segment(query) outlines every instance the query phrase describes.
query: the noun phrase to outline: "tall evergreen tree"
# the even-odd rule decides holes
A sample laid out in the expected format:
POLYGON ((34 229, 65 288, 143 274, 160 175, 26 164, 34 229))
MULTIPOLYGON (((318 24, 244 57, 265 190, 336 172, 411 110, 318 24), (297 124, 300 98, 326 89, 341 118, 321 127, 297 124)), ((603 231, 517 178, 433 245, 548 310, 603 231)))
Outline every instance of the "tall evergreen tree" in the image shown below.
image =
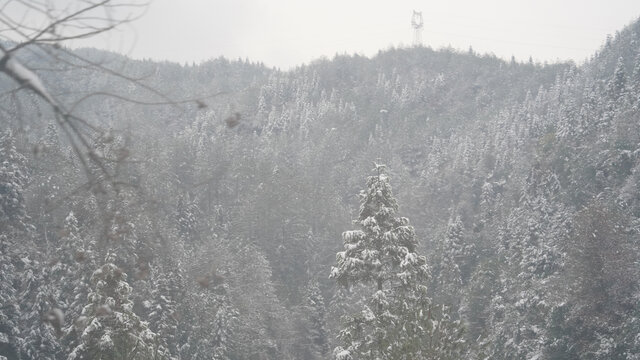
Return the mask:
POLYGON ((184 290, 182 286, 182 273, 178 270, 170 270, 165 272, 163 268, 154 268, 152 272, 153 274, 153 289, 151 293, 152 297, 149 303, 150 311, 148 318, 150 323, 150 327, 159 337, 162 344, 166 346, 170 353, 174 355, 178 355, 179 338, 179 317, 177 300, 184 300, 177 292, 184 290))
POLYGON ((30 222, 26 210, 24 195, 25 188, 30 179, 29 175, 26 168, 26 158, 17 149, 15 143, 15 138, 10 129, 0 134, 0 226, 4 234, 15 235, 31 228, 30 222))
POLYGON ((176 217, 178 233, 181 239, 186 243, 192 244, 198 239, 198 215, 200 211, 195 200, 190 198, 189 194, 178 198, 177 212, 176 217))
POLYGON ((576 214, 575 221, 576 232, 569 240, 567 258, 568 285, 566 289, 569 296, 559 325, 568 330, 561 339, 565 340, 568 334, 570 344, 562 355, 575 354, 582 359, 634 359, 640 357, 637 338, 640 331, 640 301, 638 294, 640 288, 637 269, 638 259, 637 243, 623 214, 610 205, 596 200, 576 214))
POLYGON ((51 270, 34 261, 27 264, 28 268, 25 272, 32 273, 26 287, 21 295, 21 304, 23 308, 23 316, 20 320, 24 342, 20 348, 24 358, 31 359, 53 360, 60 354, 62 347, 59 341, 64 323, 64 316, 62 310, 58 308, 54 297, 55 291, 54 285, 51 281, 51 270))
POLYGON ((24 200, 24 189, 29 180, 26 170, 26 159, 16 148, 13 133, 9 130, 0 134, 0 356, 12 359, 20 359, 20 349, 23 343, 19 327, 22 313, 17 296, 21 288, 21 279, 18 275, 21 271, 24 264, 21 253, 27 236, 31 227, 24 200))
POLYGON ((455 358, 460 353, 461 331, 448 328, 446 316, 436 310, 427 293, 426 282, 430 276, 426 258, 417 253, 418 243, 414 231, 407 218, 396 216, 398 206, 392 192, 385 166, 376 164, 376 175, 367 178, 367 188, 361 192, 360 216, 354 222, 360 229, 343 233, 345 250, 336 254, 337 265, 332 268, 330 277, 345 286, 362 286, 367 290, 363 312, 347 317, 339 337, 345 346, 335 349, 336 358, 375 359, 455 358))
POLYGON ((316 281, 311 281, 306 289, 306 297, 304 305, 301 307, 300 322, 300 335, 303 340, 298 345, 296 353, 297 358, 302 358, 311 360, 320 359, 325 359, 329 356, 328 336, 326 326, 326 309, 323 297, 316 281))
POLYGON ((467 264, 472 262, 473 256, 473 246, 465 243, 464 234, 464 227, 459 216, 449 220, 446 233, 440 246, 440 262, 437 267, 436 283, 436 290, 441 300, 452 305, 458 305, 463 283, 469 277, 467 264))
POLYGON ((87 296, 90 290, 90 277, 95 265, 95 256, 92 243, 84 239, 77 218, 73 212, 69 212, 60 231, 57 246, 49 261, 53 265, 50 270, 51 274, 50 281, 54 288, 53 294, 55 301, 55 306, 64 312, 64 332, 63 343, 65 353, 69 353, 78 343, 80 335, 73 326, 73 322, 80 316, 85 305, 87 296))
POLYGON ((127 276, 122 270, 112 263, 107 263, 95 271, 91 276, 92 290, 88 297, 88 303, 82 311, 82 315, 76 321, 76 326, 83 327, 80 344, 69 354, 68 360, 83 359, 102 359, 107 360, 126 359, 139 360, 162 359, 168 357, 158 345, 157 336, 148 327, 133 311, 133 303, 129 298, 133 289, 126 282, 127 276))
POLYGON ((9 359, 20 359, 19 351, 19 347, 22 341, 19 333, 18 324, 18 319, 21 313, 16 296, 16 289, 15 287, 17 271, 14 262, 16 259, 13 255, 12 242, 6 234, 0 234, 0 356, 9 359))

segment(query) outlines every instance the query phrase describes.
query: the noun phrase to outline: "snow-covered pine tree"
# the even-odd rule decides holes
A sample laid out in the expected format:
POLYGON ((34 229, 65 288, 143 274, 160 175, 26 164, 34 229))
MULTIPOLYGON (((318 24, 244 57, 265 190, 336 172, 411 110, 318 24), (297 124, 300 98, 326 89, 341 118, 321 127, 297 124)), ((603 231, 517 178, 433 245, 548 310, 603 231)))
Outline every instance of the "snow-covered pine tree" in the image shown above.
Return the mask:
POLYGON ((15 359, 20 359, 19 352, 19 345, 22 341, 19 334, 18 321, 20 310, 16 296, 16 290, 14 286, 16 279, 16 268, 13 262, 14 258, 12 255, 13 251, 11 242, 6 234, 0 234, 0 358, 15 359))
POLYGON ((449 220, 446 233, 439 248, 441 254, 440 261, 437 267, 437 275, 435 274, 436 291, 439 299, 450 305, 459 305, 459 301, 463 283, 469 276, 466 264, 472 261, 473 251, 473 246, 466 244, 464 238, 464 226, 459 216, 449 220))
POLYGON ((311 281, 307 288, 307 295, 304 310, 306 314, 305 329, 305 337, 308 342, 306 346, 308 352, 308 356, 312 359, 326 359, 329 353, 328 342, 328 335, 326 329, 325 313, 326 311, 323 297, 316 281, 311 281))
POLYGON ((150 359, 164 359, 168 358, 157 345, 157 335, 148 328, 147 323, 142 321, 133 311, 133 302, 129 299, 132 290, 126 281, 127 275, 114 264, 109 262, 97 269, 91 276, 92 290, 88 296, 88 303, 83 310, 82 315, 76 321, 76 327, 83 327, 80 344, 69 354, 68 360, 93 359, 113 360, 120 359, 145 360, 150 359))
POLYGON ((55 263, 51 268, 51 284, 55 287, 53 294, 58 308, 63 311, 65 318, 63 344, 67 353, 71 351, 77 344, 80 334, 76 333, 72 322, 80 316, 86 303, 86 299, 90 289, 89 280, 92 271, 95 267, 94 262, 94 254, 90 243, 86 242, 82 237, 79 223, 74 213, 70 212, 65 219, 63 227, 59 233, 60 237, 56 248, 50 263, 55 263))
POLYGON ((640 106, 640 53, 639 51, 635 58, 634 63, 634 67, 631 75, 630 82, 630 88, 629 90, 631 94, 631 99, 632 103, 631 104, 635 110, 639 110, 640 106))
POLYGON ((610 101, 620 102, 627 93, 627 77, 625 69, 625 63, 624 58, 620 57, 617 62, 614 73, 608 81, 606 85, 605 93, 610 101))
POLYGON ((20 283, 18 275, 18 266, 23 264, 20 259, 20 244, 24 243, 23 239, 31 227, 24 200, 24 188, 29 180, 25 167, 26 163, 26 158, 16 150, 15 139, 12 132, 8 130, 0 134, 0 273, 0 358, 20 359, 20 347, 23 342, 18 325, 21 312, 17 298, 20 283))
POLYGON ((212 360, 227 360, 232 359, 230 355, 232 350, 231 337, 237 321, 238 313, 234 307, 230 303, 228 297, 225 296, 222 301, 215 314, 213 321, 213 325, 212 342, 214 348, 212 360))
POLYGON ((603 125, 606 126, 600 130, 606 131, 608 126, 612 124, 613 120, 617 116, 620 109, 628 100, 627 77, 625 70, 624 60, 621 56, 618 60, 614 73, 609 79, 604 92, 605 110, 603 118, 603 125))
POLYGON ((61 310, 56 307, 54 295, 55 287, 51 282, 51 270, 35 261, 29 261, 24 272, 30 274, 26 287, 22 293, 20 301, 23 308, 20 324, 24 341, 21 345, 21 351, 25 359, 31 359, 54 360, 61 353, 62 347, 59 341, 62 331, 64 316, 61 310))
POLYGON ((184 196, 180 196, 178 200, 176 218, 178 233, 181 239, 186 243, 192 243, 196 240, 198 232, 198 215, 200 211, 195 200, 190 199, 189 195, 184 196))
POLYGON ((63 191, 61 185, 65 184, 69 177, 64 175, 70 175, 65 171, 65 165, 62 160, 62 152, 58 141, 57 126, 54 122, 49 122, 44 135, 33 149, 31 185, 26 196, 27 202, 33 206, 29 211, 31 215, 35 217, 35 222, 38 233, 43 235, 47 253, 51 253, 48 240, 54 238, 53 233, 54 226, 52 226, 55 218, 55 211, 51 211, 52 203, 57 200, 56 197, 63 191))
POLYGON ((186 322, 189 322, 189 329, 182 335, 186 337, 186 342, 179 349, 181 358, 198 360, 211 359, 218 360, 227 360, 231 358, 230 354, 232 350, 231 343, 231 337, 235 329, 238 313, 231 304, 222 285, 217 288, 209 288, 209 284, 203 283, 198 291, 191 292, 189 298, 186 298, 183 305, 185 310, 186 322))
POLYGON ((3 233, 12 236, 31 228, 30 222, 26 210, 24 195, 25 186, 30 181, 29 176, 26 170, 26 157, 16 150, 14 134, 9 130, 0 134, 0 228, 3 229, 3 233))
POLYGON ((574 353, 581 359, 640 359, 640 352, 638 335, 640 331, 638 285, 637 266, 638 262, 637 237, 630 230, 627 214, 619 211, 615 206, 600 200, 596 200, 578 212, 574 217, 575 231, 568 240, 566 263, 568 279, 566 290, 568 295, 565 307, 567 311, 559 322, 562 328, 567 330, 562 338, 572 345, 557 357, 567 358, 574 353))
POLYGON ((20 280, 21 284, 20 305, 22 309, 20 323, 23 341, 21 345, 21 351, 23 358, 34 359, 53 360, 61 353, 62 347, 59 340, 63 332, 64 322, 64 313, 58 307, 56 296, 57 286, 52 280, 53 269, 49 266, 43 265, 51 262, 47 252, 33 253, 33 258, 25 257, 21 259, 22 264, 20 280))
POLYGON ((153 278, 153 289, 151 293, 152 297, 149 303, 150 311, 148 318, 150 324, 150 328, 159 336, 161 342, 169 351, 172 355, 178 355, 179 330, 178 299, 178 292, 182 290, 182 280, 180 266, 174 266, 176 270, 165 271, 161 268, 155 268, 152 270, 153 278))
POLYGON ((74 318, 80 315, 84 304, 80 305, 78 297, 86 296, 89 291, 88 286, 90 271, 87 274, 87 267, 93 260, 93 252, 81 237, 78 221, 73 212, 70 212, 65 219, 63 227, 56 251, 56 264, 53 268, 54 276, 57 283, 60 299, 58 300, 67 311, 67 316, 74 318))
POLYGON ((396 216, 398 206, 392 192, 385 166, 376 164, 374 170, 376 174, 367 178, 367 188, 361 192, 361 202, 359 218, 353 222, 361 229, 343 233, 344 250, 336 255, 337 265, 332 268, 330 277, 345 286, 360 286, 366 289, 364 310, 347 318, 339 337, 345 346, 334 350, 337 359, 395 359, 435 358, 442 359, 455 358, 459 355, 462 334, 458 322, 449 322, 447 317, 433 305, 427 293, 426 283, 430 275, 426 258, 417 253, 418 243, 414 231, 407 218, 396 216))
POLYGON ((493 292, 492 302, 488 305, 489 313, 488 322, 492 332, 487 340, 492 359, 533 358, 541 356, 548 332, 550 318, 555 304, 547 295, 548 283, 556 279, 562 268, 563 255, 559 245, 566 243, 569 231, 568 210, 562 203, 551 201, 562 192, 557 176, 552 172, 535 167, 529 171, 519 202, 520 206, 514 208, 506 218, 506 223, 499 229, 497 238, 500 244, 498 251, 504 258, 500 263, 498 271, 500 280, 493 292))

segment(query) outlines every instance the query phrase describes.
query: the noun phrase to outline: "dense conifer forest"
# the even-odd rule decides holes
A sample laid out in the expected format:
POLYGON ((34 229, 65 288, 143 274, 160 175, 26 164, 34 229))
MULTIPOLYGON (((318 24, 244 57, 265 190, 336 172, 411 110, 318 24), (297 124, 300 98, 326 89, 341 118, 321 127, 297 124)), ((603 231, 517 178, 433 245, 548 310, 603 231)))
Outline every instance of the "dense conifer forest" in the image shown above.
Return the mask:
POLYGON ((0 359, 621 359, 640 359, 640 20, 606 39, 602 48, 583 64, 505 61, 489 54, 423 47, 385 49, 372 57, 340 55, 283 71, 245 60, 216 59, 199 64, 141 61, 89 48, 62 53, 56 62, 40 54, 41 47, 14 53, 17 61, 28 65, 62 104, 73 104, 74 115, 92 125, 77 129, 89 143, 83 145, 43 99, 27 87, 13 92, 14 81, 0 73, 0 282, 0 359), (202 98, 196 102, 154 104, 154 88, 169 99, 202 98), (79 66, 72 53, 100 64, 100 68, 79 66))

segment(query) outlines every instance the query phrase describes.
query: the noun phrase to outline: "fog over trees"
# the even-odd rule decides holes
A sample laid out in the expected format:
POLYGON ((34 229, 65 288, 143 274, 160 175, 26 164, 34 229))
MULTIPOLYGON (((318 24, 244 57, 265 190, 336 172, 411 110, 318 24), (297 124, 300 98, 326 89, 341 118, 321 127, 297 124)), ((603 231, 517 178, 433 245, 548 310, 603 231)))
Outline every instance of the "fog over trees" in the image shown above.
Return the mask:
MULTIPOLYGON (((245 60, 215 59, 195 65, 139 60, 91 48, 70 50, 61 31, 30 32, 22 41, 0 40, 0 359, 342 359, 640 359, 640 20, 615 33, 585 64, 505 61, 489 54, 418 46, 385 50, 372 57, 340 55, 283 71, 245 60)), ((110 31, 109 21, 94 30, 110 31)))

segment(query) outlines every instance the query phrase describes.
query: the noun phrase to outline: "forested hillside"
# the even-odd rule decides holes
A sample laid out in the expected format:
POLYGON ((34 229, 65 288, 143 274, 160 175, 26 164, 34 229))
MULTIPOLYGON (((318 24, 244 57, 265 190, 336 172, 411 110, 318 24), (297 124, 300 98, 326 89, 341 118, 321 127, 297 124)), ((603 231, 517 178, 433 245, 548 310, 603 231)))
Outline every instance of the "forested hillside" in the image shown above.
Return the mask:
MULTIPOLYGON (((367 350, 356 340, 369 318, 365 310, 360 326, 356 315, 371 293, 366 286, 374 261, 355 276, 343 261, 365 236, 380 231, 366 219, 370 200, 380 196, 388 207, 377 209, 402 240, 415 263, 391 262, 389 268, 412 278, 396 285, 427 310, 429 337, 417 338, 417 347, 388 350, 430 359, 640 359, 640 26, 639 20, 612 36, 584 65, 506 62, 491 55, 421 47, 385 49, 372 58, 340 55, 285 72, 242 60, 215 59, 198 65, 138 61, 89 48, 75 52, 127 77, 76 65, 72 57, 45 64, 37 50, 20 53, 20 60, 35 69, 52 94, 73 107, 78 116, 104 130, 91 138, 89 162, 83 162, 47 104, 29 91, 3 93, 0 103, 0 359, 94 359, 100 354, 106 359, 360 359, 367 350), (150 87, 173 99, 204 97, 205 102, 154 104, 150 87), (115 174, 106 181, 100 173, 115 174)), ((4 91, 14 86, 3 76, 0 88, 4 91)), ((376 299, 379 310, 392 303, 376 299)))

